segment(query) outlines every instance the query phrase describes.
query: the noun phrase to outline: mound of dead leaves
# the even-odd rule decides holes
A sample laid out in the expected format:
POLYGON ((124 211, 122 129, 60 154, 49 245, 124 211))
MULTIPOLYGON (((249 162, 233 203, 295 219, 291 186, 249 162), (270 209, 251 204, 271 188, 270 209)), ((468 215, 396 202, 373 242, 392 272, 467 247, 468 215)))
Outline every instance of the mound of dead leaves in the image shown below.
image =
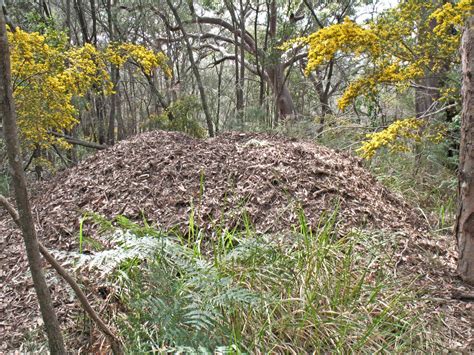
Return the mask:
POLYGON ((251 134, 225 134, 213 139, 203 140, 194 139, 183 134, 157 131, 140 135, 97 154, 71 169, 64 171, 40 187, 33 201, 33 207, 41 227, 47 234, 77 235, 79 218, 88 210, 112 218, 120 214, 136 220, 146 219, 164 229, 177 227, 186 230, 191 213, 199 229, 210 230, 217 228, 240 229, 249 221, 259 233, 287 232, 298 223, 299 211, 304 211, 311 225, 316 226, 321 215, 338 208, 340 228, 347 229, 354 227, 372 227, 390 230, 411 230, 421 224, 412 210, 402 201, 391 194, 375 180, 356 158, 305 142, 294 141, 275 136, 251 134))
MULTIPOLYGON (((58 173, 55 177, 34 187, 31 201, 39 236, 47 247, 66 251, 76 249, 79 222, 84 213, 90 211, 111 218, 121 215, 133 220, 146 220, 165 230, 175 228, 186 232, 191 214, 196 225, 203 231, 222 229, 243 229, 250 224, 259 233, 290 233, 297 225, 302 210, 312 226, 316 227, 322 215, 338 211, 338 226, 342 232, 357 227, 401 231, 413 235, 425 229, 424 225, 410 207, 378 183, 357 158, 309 143, 269 135, 228 133, 212 139, 200 140, 178 133, 155 131, 136 136, 98 153, 74 167, 58 173)), ((0 344, 7 344, 0 351, 14 348, 21 339, 23 333, 40 323, 33 289, 28 275, 26 258, 19 234, 6 214, 0 213, 0 245, 2 249, 0 279, 0 344)), ((69 308, 77 308, 62 284, 53 283, 55 301, 62 322, 71 323, 69 308)))

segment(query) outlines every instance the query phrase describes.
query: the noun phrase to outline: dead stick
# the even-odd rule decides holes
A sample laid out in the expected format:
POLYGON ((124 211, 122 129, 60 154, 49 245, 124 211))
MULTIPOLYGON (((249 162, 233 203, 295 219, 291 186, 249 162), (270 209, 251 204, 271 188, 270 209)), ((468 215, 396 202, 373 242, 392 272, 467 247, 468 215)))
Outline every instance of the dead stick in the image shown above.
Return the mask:
MULTIPOLYGON (((118 338, 108 327, 105 323, 94 310, 87 299, 87 298, 76 282, 48 251, 39 240, 38 242, 40 251, 43 256, 48 262, 69 285, 73 289, 83 308, 98 327, 106 336, 109 340, 112 350, 114 354, 123 354, 122 345, 118 338)), ((0 195, 0 205, 4 207, 18 226, 20 226, 20 222, 18 213, 16 210, 8 201, 4 196, 0 195)))

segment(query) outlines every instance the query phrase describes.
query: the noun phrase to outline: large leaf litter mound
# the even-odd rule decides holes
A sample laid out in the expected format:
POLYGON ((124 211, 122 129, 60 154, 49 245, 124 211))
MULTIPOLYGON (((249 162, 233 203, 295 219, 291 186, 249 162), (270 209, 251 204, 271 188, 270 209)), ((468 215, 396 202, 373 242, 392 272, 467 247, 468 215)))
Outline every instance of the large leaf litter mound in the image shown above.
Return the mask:
MULTIPOLYGON (((94 155, 74 167, 58 173, 54 178, 32 187, 31 203, 39 237, 50 250, 77 251, 79 222, 86 212, 93 212, 112 219, 119 215, 138 221, 146 220, 164 230, 175 229, 186 233, 191 214, 196 225, 211 239, 213 230, 243 230, 250 225, 256 232, 290 237, 298 225, 298 219, 303 210, 310 225, 316 229, 322 215, 327 216, 337 209, 337 227, 341 234, 353 228, 368 228, 403 232, 412 236, 425 227, 408 205, 388 191, 365 169, 357 158, 306 142, 268 135, 228 133, 212 139, 200 140, 178 133, 155 131, 139 135, 94 155)), ((1 210, 0 215, 0 315, 0 352, 16 349, 25 333, 38 327, 41 322, 21 238, 18 231, 5 213, 1 210)), ((53 273, 47 272, 59 318, 65 328, 75 328, 75 321, 71 314, 79 308, 66 286, 54 280, 53 273)), ((90 225, 87 234, 93 237, 94 229, 90 225)))
POLYGON ((289 232, 298 222, 298 216, 303 210, 312 226, 317 226, 321 215, 338 209, 338 223, 342 230, 354 227, 372 227, 390 230, 411 229, 420 223, 413 211, 402 201, 383 188, 357 159, 314 144, 267 135, 249 134, 225 134, 213 139, 202 140, 194 139, 183 134, 156 131, 142 134, 102 151, 73 168, 59 174, 40 188, 33 201, 34 211, 46 233, 77 234, 79 219, 87 210, 112 218, 120 214, 135 220, 146 219, 164 229, 175 228, 186 231, 191 213, 198 227, 207 231, 218 229, 243 229, 249 221, 256 231, 264 233, 289 232))

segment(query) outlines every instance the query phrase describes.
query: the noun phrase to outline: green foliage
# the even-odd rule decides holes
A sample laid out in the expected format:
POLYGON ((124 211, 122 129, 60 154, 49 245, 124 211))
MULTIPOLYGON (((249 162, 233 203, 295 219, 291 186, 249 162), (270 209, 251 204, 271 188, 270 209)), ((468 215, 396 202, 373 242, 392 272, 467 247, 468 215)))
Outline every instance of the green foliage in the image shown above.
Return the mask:
MULTIPOLYGON (((458 157, 457 148, 454 143, 458 141, 456 137, 457 128, 452 129, 458 124, 456 117, 447 129, 451 138, 438 143, 429 140, 421 142, 413 149, 404 154, 397 154, 383 148, 372 160, 365 163, 379 181, 391 191, 400 196, 412 206, 418 210, 422 210, 428 219, 431 226, 435 229, 444 228, 444 232, 448 232, 453 223, 456 212, 457 181, 456 172, 458 157)), ((361 125, 357 126, 354 122, 347 122, 337 121, 334 129, 328 129, 319 136, 317 142, 329 147, 354 153, 360 143, 364 139, 367 129, 361 125), (349 129, 345 129, 346 125, 349 129)))
POLYGON ((393 282, 390 266, 394 263, 396 236, 390 237, 372 233, 350 233, 340 237, 337 232, 337 211, 323 218, 317 230, 313 231, 307 224, 304 212, 298 211, 299 223, 293 235, 282 238, 255 235, 251 228, 242 233, 221 231, 208 241, 202 233, 195 234, 193 239, 156 233, 152 236, 116 231, 108 238, 117 248, 89 255, 80 255, 77 268, 97 269, 106 274, 119 291, 118 295, 125 310, 121 316, 120 327, 130 353, 162 351, 211 352, 220 349, 236 352, 346 353, 351 352, 397 352, 436 349, 437 343, 419 333, 426 325, 411 306, 413 291, 393 282))
POLYGON ((196 96, 186 96, 172 103, 165 112, 159 115, 154 115, 150 117, 150 126, 154 128, 170 131, 176 131, 183 132, 198 138, 202 138, 205 137, 206 132, 195 117, 201 108, 200 102, 196 96))
POLYGON ((421 211, 434 232, 451 233, 452 227, 456 213, 457 178, 452 168, 453 157, 448 157, 446 153, 448 148, 445 144, 438 145, 428 142, 419 146, 418 154, 395 155, 388 152, 382 152, 371 162, 369 167, 380 181, 392 191, 402 196, 411 205, 421 211))

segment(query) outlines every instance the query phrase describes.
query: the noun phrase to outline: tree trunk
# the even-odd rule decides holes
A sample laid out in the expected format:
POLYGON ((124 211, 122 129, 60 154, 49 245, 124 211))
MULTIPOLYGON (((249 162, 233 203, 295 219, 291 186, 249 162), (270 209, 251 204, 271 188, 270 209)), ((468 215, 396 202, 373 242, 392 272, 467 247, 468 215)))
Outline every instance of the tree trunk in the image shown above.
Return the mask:
POLYGON ((84 13, 84 4, 83 6, 82 0, 75 0, 74 3, 74 7, 77 14, 81 30, 82 36, 82 43, 89 43, 90 41, 90 37, 89 39, 87 24, 84 13))
MULTIPOLYGON (((208 130, 209 137, 214 137, 214 131, 213 124, 208 104, 207 98, 199 71, 198 67, 194 59, 193 49, 188 36, 177 10, 174 6, 172 0, 166 0, 168 6, 172 12, 179 28, 183 36, 192 70, 197 83, 198 88, 200 95, 201 100, 202 108, 204 112, 208 130)), ((190 7, 192 7, 192 3, 189 3, 190 7)), ((192 11, 194 17, 195 16, 194 11, 192 11)))
POLYGON ((0 6, 0 113, 3 124, 5 142, 12 176, 12 183, 16 202, 19 214, 19 220, 34 286, 38 299, 48 339, 51 354, 66 354, 62 336, 57 318, 53 307, 50 293, 42 270, 40 253, 33 219, 29 203, 25 177, 23 170, 17 129, 16 118, 12 94, 11 81, 11 73, 8 42, 4 15, 0 6))
MULTIPOLYGON (((287 118, 296 116, 296 111, 293 99, 291 94, 286 83, 286 79, 284 73, 283 65, 280 62, 266 69, 268 75, 271 79, 271 84, 276 106, 277 113, 279 118, 287 118)), ((279 122, 274 122, 277 124, 279 122)))
POLYGON ((98 135, 98 143, 102 145, 106 143, 105 119, 105 105, 102 93, 98 93, 95 98, 95 103, 97 119, 98 135))
POLYGON ((68 38, 69 43, 72 43, 72 39, 71 38, 72 34, 71 27, 71 0, 66 0, 66 5, 65 3, 66 8, 65 10, 66 14, 65 22, 66 31, 68 38))
MULTIPOLYGON (((292 96, 286 84, 286 78, 284 72, 284 67, 281 61, 281 50, 274 49, 273 57, 270 61, 272 64, 267 67, 266 71, 270 80, 275 102, 275 126, 278 125, 278 120, 281 118, 295 117, 296 111, 292 96)), ((271 43, 275 43, 277 31, 277 7, 276 0, 272 0, 269 9, 270 12, 269 17, 269 21, 268 32, 271 43)))
POLYGON ((216 136, 219 132, 219 128, 221 111, 221 107, 222 87, 222 77, 223 73, 224 63, 221 63, 218 70, 217 71, 218 80, 217 95, 217 105, 215 123, 214 125, 215 129, 216 136))
POLYGON ((111 73, 111 77, 113 85, 114 94, 111 95, 110 104, 109 120, 108 124, 107 133, 107 145, 115 145, 115 126, 117 110, 116 111, 117 105, 117 97, 119 69, 114 65, 112 63, 111 73))
MULTIPOLYGON (((244 42, 242 39, 240 42, 240 53, 236 53, 236 59, 240 55, 240 70, 238 80, 238 84, 239 96, 240 102, 238 106, 238 114, 239 120, 243 129, 244 120, 244 116, 245 102, 244 97, 245 75, 245 51, 244 42)), ((246 16, 247 8, 247 3, 244 8, 243 0, 240 0, 240 33, 242 34, 246 32, 245 25, 246 16)))
POLYGON ((234 29, 233 33, 234 41, 234 69, 235 73, 234 77, 235 87, 236 101, 235 116, 240 129, 243 129, 243 124, 242 117, 244 102, 243 87, 241 79, 241 73, 240 68, 244 68, 244 61, 239 56, 239 47, 243 47, 244 44, 242 39, 239 43, 239 32, 243 33, 242 29, 239 24, 236 13, 234 10, 234 4, 230 1, 225 1, 225 5, 231 16, 234 29))
POLYGON ((462 96, 463 102, 461 132, 459 177, 459 207, 456 226, 456 236, 459 254, 458 259, 458 272, 462 279, 470 284, 474 285, 474 76, 474 16, 471 16, 467 23, 463 36, 461 45, 463 82, 462 83, 462 96))

